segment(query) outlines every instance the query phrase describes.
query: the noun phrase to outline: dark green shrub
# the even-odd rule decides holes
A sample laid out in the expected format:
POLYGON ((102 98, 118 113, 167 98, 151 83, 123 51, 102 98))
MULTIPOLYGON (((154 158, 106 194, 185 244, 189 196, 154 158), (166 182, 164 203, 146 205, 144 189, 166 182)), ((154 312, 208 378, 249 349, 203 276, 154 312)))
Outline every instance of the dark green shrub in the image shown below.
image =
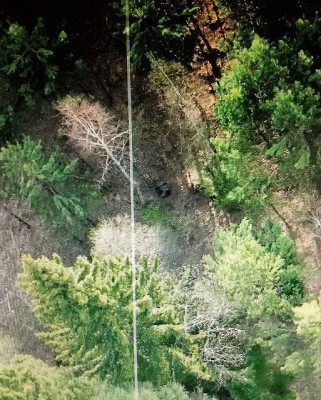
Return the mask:
POLYGON ((0 41, 0 68, 7 80, 7 85, 13 86, 16 90, 18 95, 22 97, 28 106, 32 106, 35 102, 35 97, 38 92, 42 95, 47 96, 51 95, 55 89, 55 84, 58 73, 58 66, 55 59, 55 52, 57 48, 63 45, 66 40, 66 34, 63 30, 55 38, 50 38, 46 32, 43 20, 39 18, 37 23, 31 31, 17 23, 2 23, 0 41))
POLYGON ((229 382, 228 386, 233 400, 295 400, 296 396, 294 392, 288 389, 288 385, 292 381, 292 377, 286 373, 282 373, 279 367, 268 359, 264 354, 260 346, 256 345, 249 350, 247 354, 246 365, 243 380, 234 380, 229 382))
MULTIPOLYGON (((167 0, 163 1, 155 0, 129 0, 130 14, 130 25, 132 60, 132 65, 134 69, 141 67, 148 64, 147 54, 150 52, 158 56, 172 59, 180 53, 184 37, 188 29, 186 22, 195 9, 191 0, 177 0, 173 1, 167 0)), ((122 32, 124 28, 126 11, 126 5, 124 0, 120 1, 114 1, 113 6, 117 14, 121 17, 120 30, 122 32)))
POLYGON ((12 135, 12 125, 14 113, 13 108, 11 105, 7 105, 9 106, 2 107, 0 110, 0 143, 5 143, 6 141, 11 139, 12 135))
POLYGON ((280 226, 272 221, 268 220, 265 224, 254 232, 257 241, 269 251, 276 255, 280 256, 284 261, 284 266, 287 266, 295 264, 299 264, 299 258, 295 247, 295 243, 287 236, 282 233, 280 226))

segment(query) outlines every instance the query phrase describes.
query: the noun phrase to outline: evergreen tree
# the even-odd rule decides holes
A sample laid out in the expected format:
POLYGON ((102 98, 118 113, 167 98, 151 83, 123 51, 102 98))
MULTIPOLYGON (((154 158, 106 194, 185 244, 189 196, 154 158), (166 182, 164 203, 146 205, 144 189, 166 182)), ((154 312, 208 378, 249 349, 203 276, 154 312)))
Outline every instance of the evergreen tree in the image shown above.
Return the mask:
MULTIPOLYGON (((222 288, 228 299, 243 307, 246 311, 249 317, 259 317, 265 315, 291 314, 291 305, 289 300, 292 300, 291 294, 283 290, 283 286, 287 283, 284 274, 291 266, 281 258, 277 250, 273 251, 269 251, 269 247, 270 243, 266 242, 267 248, 263 246, 256 240, 254 231, 248 220, 243 220, 239 226, 224 230, 225 229, 217 230, 214 237, 215 253, 215 258, 206 257, 206 262, 210 275, 214 282, 222 288), (280 286, 280 280, 282 276, 281 284, 280 286)), ((297 269, 300 267, 294 264, 292 267, 297 269)))
POLYGON ((76 174, 76 160, 67 163, 61 152, 57 150, 53 153, 49 155, 46 154, 40 142, 36 143, 28 137, 24 137, 22 143, 8 144, 0 150, 0 170, 1 174, 0 179, 1 186, 0 193, 1 197, 5 199, 14 198, 23 200, 39 217, 49 228, 67 227, 73 224, 79 220, 85 221, 85 210, 86 206, 91 199, 97 195, 92 186, 88 184, 85 179, 76 174))
MULTIPOLYGON (((20 277, 21 286, 31 295, 35 313, 47 331, 38 335, 55 351, 57 360, 72 367, 78 374, 97 375, 102 378, 110 377, 114 383, 121 382, 132 379, 133 371, 132 348, 132 310, 131 269, 128 259, 112 258, 103 258, 93 255, 92 261, 80 256, 73 267, 65 268, 59 257, 55 256, 50 260, 46 258, 35 260, 28 256, 23 256, 23 272, 20 277)), ((174 370, 175 380, 185 383, 189 387, 196 387, 199 383, 208 381, 211 377, 205 366, 198 361, 198 352, 197 341, 202 340, 197 336, 192 340, 185 335, 180 315, 176 309, 173 302, 174 290, 173 283, 169 276, 157 274, 156 265, 152 269, 144 262, 137 270, 137 300, 139 381, 149 380, 155 384, 164 384, 170 380, 174 370)))
POLYGON ((294 246, 290 239, 281 234, 281 230, 276 224, 268 223, 261 228, 254 229, 248 220, 243 220, 239 226, 217 230, 214 236, 214 258, 206 256, 207 277, 222 290, 229 300, 237 307, 243 308, 245 316, 237 321, 243 329, 243 345, 246 350, 242 369, 235 370, 234 377, 227 382, 227 386, 233 398, 238 400, 253 399, 261 400, 274 399, 294 399, 294 393, 288 390, 288 385, 294 375, 282 370, 286 356, 295 348, 295 333, 293 328, 291 304, 297 304, 302 298, 302 283, 299 277, 300 265, 294 246))
POLYGON ((294 321, 297 327, 297 333, 302 340, 301 346, 288 357, 285 368, 288 371, 292 373, 305 373, 313 371, 319 376, 321 369, 321 309, 320 305, 321 297, 321 292, 318 297, 304 303, 300 306, 293 309, 294 313, 294 321))
POLYGON ((320 72, 316 69, 315 60, 308 50, 304 48, 304 37, 309 34, 301 27, 306 25, 305 21, 298 21, 298 39, 292 42, 286 41, 279 41, 277 45, 272 46, 259 37, 255 37, 250 48, 241 49, 236 55, 236 59, 232 61, 230 70, 225 71, 217 89, 218 97, 214 110, 220 122, 222 128, 226 129, 232 134, 231 143, 246 154, 251 145, 263 144, 268 148, 267 155, 286 158, 286 148, 290 152, 289 159, 291 165, 299 169, 316 162, 317 132, 321 114, 320 99, 320 72))
POLYGON ((39 91, 43 96, 50 96, 55 90, 55 84, 58 74, 59 69, 57 63, 56 50, 63 45, 67 37, 66 33, 62 31, 53 38, 49 38, 45 28, 43 20, 40 17, 33 29, 29 31, 26 27, 22 26, 17 23, 1 23, 0 28, 0 69, 4 74, 6 87, 14 88, 17 94, 22 97, 28 106, 33 106, 35 103, 36 95, 39 91))

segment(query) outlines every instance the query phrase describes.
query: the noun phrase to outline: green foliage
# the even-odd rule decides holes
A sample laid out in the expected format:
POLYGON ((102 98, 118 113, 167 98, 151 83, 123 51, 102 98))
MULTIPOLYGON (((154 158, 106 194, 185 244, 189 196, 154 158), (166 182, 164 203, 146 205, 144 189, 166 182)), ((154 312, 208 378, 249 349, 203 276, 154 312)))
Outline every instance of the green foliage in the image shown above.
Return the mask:
MULTIPOLYGON (((130 24, 130 31, 132 44, 131 48, 132 56, 132 65, 134 69, 144 66, 148 62, 147 54, 150 52, 159 56, 166 56, 171 58, 181 51, 180 47, 182 46, 184 36, 188 29, 186 22, 195 9, 191 0, 171 1, 167 0, 160 2, 156 0, 129 0, 130 24)), ((122 32, 126 13, 126 1, 114 1, 113 6, 117 14, 122 17, 121 28, 122 32)))
MULTIPOLYGON (((170 383, 165 385, 158 388, 153 387, 150 383, 146 383, 139 386, 139 399, 142 400, 215 400, 214 396, 210 398, 203 394, 189 394, 179 385, 175 383, 170 383)), ((107 384, 102 384, 98 389, 96 395, 93 400, 133 400, 133 391, 132 386, 122 386, 118 387, 107 384)))
POLYGON ((320 4, 318 0, 284 0, 281 2, 277 0, 261 1, 263 0, 252 0, 250 3, 242 0, 216 0, 216 4, 225 8, 224 14, 228 13, 232 20, 236 21, 242 25, 244 29, 252 31, 253 30, 258 34, 271 40, 276 40, 286 36, 291 36, 295 34, 294 21, 303 15, 310 18, 314 17, 315 13, 320 11, 320 4))
POLYGON ((261 350, 260 346, 253 346, 249 351, 247 355, 246 368, 242 373, 243 377, 238 381, 236 380, 229 382, 228 387, 234 400, 295 400, 296 396, 294 392, 287 389, 288 384, 291 382, 291 377, 282 372, 279 367, 268 360, 261 350))
MULTIPOLYGON (((133 385, 129 384, 120 386, 113 385, 109 382, 99 382, 97 379, 87 380, 75 377, 69 368, 62 367, 58 368, 49 366, 42 361, 26 355, 19 355, 14 357, 10 363, 0 364, 0 396, 1 400, 67 400, 132 400, 133 396, 133 385)), ((191 394, 187 393, 184 388, 176 383, 168 383, 158 388, 153 387, 149 382, 139 384, 139 398, 142 400, 216 400, 200 392, 191 394)))
POLYGON ((305 374, 313 369, 319 376, 321 369, 321 356, 320 352, 321 346, 321 309, 320 304, 321 298, 321 294, 316 298, 304 303, 300 306, 293 309, 294 315, 294 322, 297 328, 297 333, 302 339, 304 345, 295 350, 287 359, 284 369, 289 372, 296 374, 301 373, 305 374))
POLYGON ((260 240, 256 239, 252 226, 247 220, 243 220, 239 226, 229 229, 216 231, 214 238, 215 250, 215 260, 208 256, 206 260, 207 266, 211 272, 212 279, 222 288, 228 299, 244 307, 250 317, 255 317, 277 315, 290 315, 290 301, 296 302, 302 293, 302 283, 298 275, 300 267, 296 264, 289 264, 290 260, 295 262, 294 255, 295 250, 290 240, 283 237, 277 226, 272 226, 273 230, 264 228, 258 236, 260 240))
POLYGON ((208 268, 212 271, 212 280, 222 288, 228 299, 244 307, 250 317, 257 317, 264 314, 268 315, 288 313, 290 305, 285 297, 279 296, 277 291, 277 287, 279 280, 279 273, 282 267, 282 259, 269 252, 254 239, 252 231, 252 227, 247 220, 243 220, 239 226, 232 229, 222 230, 216 231, 214 238, 215 250, 215 261, 209 257, 206 259, 208 268))
POLYGON ((286 390, 288 384, 293 378, 291 370, 281 371, 286 357, 297 348, 297 339, 293 330, 291 318, 293 313, 291 309, 292 304, 298 304, 302 301, 303 285, 300 276, 301 266, 294 244, 290 239, 283 235, 279 226, 269 221, 263 227, 254 229, 247 220, 243 220, 239 226, 233 226, 229 229, 216 231, 214 239, 215 250, 214 259, 207 257, 206 263, 211 280, 220 286, 228 298, 237 305, 244 308, 247 316, 248 326, 244 322, 244 327, 247 333, 247 344, 248 350, 244 369, 238 372, 238 378, 230 381, 227 386, 231 393, 233 399, 241 400, 252 399, 264 400, 277 399, 293 399, 293 393, 286 390))
POLYGON ((269 187, 269 177, 257 160, 254 154, 246 153, 241 153, 237 148, 231 148, 225 140, 220 139, 211 140, 215 147, 215 152, 211 155, 211 160, 207 165, 205 169, 206 175, 210 178, 214 200, 214 204, 216 207, 230 211, 244 211, 258 214, 263 206, 267 204, 271 195, 269 187))
MULTIPOLYGON (((132 286, 131 267, 127 259, 111 258, 103 258, 93 255, 92 262, 81 256, 72 267, 65 268, 59 257, 55 255, 51 260, 44 258, 34 260, 29 256, 23 257, 23 272, 20 276, 20 284, 32 297, 35 314, 46 330, 39 335, 55 352, 57 360, 72 367, 78 374, 95 375, 101 378, 110 378, 114 384, 132 379, 133 372, 132 363, 132 286)), ((175 379, 191 387, 207 382, 210 378, 207 368, 199 362, 197 342, 200 338, 189 338, 184 333, 182 318, 175 307, 173 280, 169 276, 157 274, 156 265, 152 268, 145 263, 137 267, 137 307, 139 381, 151 381, 155 385, 169 383, 174 369, 175 379)))
POLYGON ((70 371, 66 369, 50 367, 45 363, 30 356, 20 355, 14 358, 10 364, 0 364, 0 398, 3 400, 57 400, 87 400, 93 394, 93 390, 89 387, 88 383, 74 377, 70 371))
POLYGON ((8 140, 11 139, 12 133, 12 124, 14 115, 14 111, 12 106, 10 105, 6 105, 8 106, 1 107, 0 110, 0 143, 4 143, 8 140))
POLYGON ((304 39, 308 34, 302 25, 307 26, 303 20, 297 22, 297 38, 291 41, 287 40, 280 41, 274 46, 268 44, 265 40, 255 37, 250 48, 244 48, 237 52, 236 59, 231 62, 231 68, 224 73, 217 89, 218 97, 214 110, 223 129, 227 129, 233 137, 233 146, 237 148, 243 153, 248 152, 254 144, 264 144, 267 149, 267 156, 277 158, 279 162, 283 159, 289 163, 292 168, 301 169, 316 162, 316 154, 319 148, 317 137, 321 114, 320 101, 320 73, 316 66, 316 60, 311 53, 307 44, 304 39))
POLYGON ((292 264, 299 264, 299 258, 295 247, 295 243, 288 237, 282 234, 281 227, 272 221, 267 220, 262 227, 260 227, 256 230, 255 235, 256 240, 270 252, 282 258, 284 262, 284 266, 288 266, 292 264))
POLYGON ((157 225, 159 224, 165 227, 171 226, 172 224, 173 217, 170 212, 169 208, 161 207, 156 205, 148 204, 143 204, 141 207, 142 218, 146 221, 147 224, 152 225, 157 225))
POLYGON ((267 117, 267 113, 261 104, 274 95, 274 88, 279 80, 284 79, 287 71, 277 61, 276 49, 260 38, 256 37, 253 41, 250 49, 241 49, 237 55, 237 59, 232 61, 230 71, 226 71, 223 75, 217 88, 218 98, 214 108, 215 113, 219 119, 222 128, 227 129, 233 134, 239 134, 244 141, 251 140, 255 142, 262 140, 261 136, 265 134, 262 130, 261 124, 267 117))
POLYGON ((294 244, 290 239, 283 235, 279 226, 269 221, 259 228, 254 229, 248 220, 243 220, 239 226, 232 226, 228 229, 216 230, 214 237, 214 257, 205 257, 206 274, 207 278, 221 289, 234 306, 244 308, 245 315, 240 326, 244 331, 244 341, 243 345, 247 350, 244 363, 242 368, 236 369, 225 385, 234 400, 268 400, 295 399, 294 393, 286 389, 293 378, 293 371, 283 369, 284 361, 297 347, 297 340, 291 319, 293 314, 291 305, 302 302, 303 286, 300 276, 301 266, 294 244))
POLYGON ((0 68, 7 78, 8 85, 15 87, 18 95, 22 97, 28 106, 34 105, 36 93, 40 91, 42 95, 49 96, 55 91, 55 83, 58 73, 58 67, 55 60, 55 53, 56 49, 63 45, 66 40, 66 34, 63 30, 55 38, 50 38, 46 32, 43 20, 39 19, 34 28, 29 33, 28 29, 16 23, 7 24, 3 24, 1 29, 0 48, 0 68))
POLYGON ((0 154, 0 167, 1 175, 0 179, 1 185, 0 194, 2 198, 15 198, 23 200, 39 217, 50 228, 57 229, 70 226, 80 220, 84 223, 85 211, 86 206, 91 199, 97 195, 92 186, 87 183, 85 179, 79 177, 76 171, 76 161, 67 162, 64 158, 61 152, 57 149, 54 153, 47 155, 40 143, 33 142, 29 137, 25 137, 21 143, 9 144, 1 149, 0 154))
POLYGON ((266 221, 265 224, 254 233, 256 240, 270 252, 282 258, 283 262, 282 268, 279 273, 279 286, 278 290, 280 294, 285 295, 290 299, 293 304, 300 303, 302 300, 304 292, 304 288, 302 280, 300 276, 301 268, 301 260, 300 260, 295 247, 295 243, 288 237, 282 234, 280 226, 271 221, 266 221))

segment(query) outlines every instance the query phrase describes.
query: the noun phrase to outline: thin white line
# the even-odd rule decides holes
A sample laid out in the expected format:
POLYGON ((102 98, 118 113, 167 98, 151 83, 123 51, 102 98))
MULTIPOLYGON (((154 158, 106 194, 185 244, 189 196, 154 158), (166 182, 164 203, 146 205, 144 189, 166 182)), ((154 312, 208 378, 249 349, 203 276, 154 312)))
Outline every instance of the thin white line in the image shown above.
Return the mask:
POLYGON ((129 15, 129 0, 126 0, 126 44, 127 66, 127 82, 128 104, 128 128, 129 142, 130 164, 130 190, 131 212, 131 254, 132 276, 132 296, 133 306, 132 310, 133 316, 133 345, 134 367, 134 400, 138 400, 138 374, 137 351, 137 324, 136 301, 136 274, 135 251, 135 220, 134 187, 134 172, 133 149, 133 135, 132 112, 132 97, 131 80, 130 39, 130 34, 129 30, 130 26, 129 15))

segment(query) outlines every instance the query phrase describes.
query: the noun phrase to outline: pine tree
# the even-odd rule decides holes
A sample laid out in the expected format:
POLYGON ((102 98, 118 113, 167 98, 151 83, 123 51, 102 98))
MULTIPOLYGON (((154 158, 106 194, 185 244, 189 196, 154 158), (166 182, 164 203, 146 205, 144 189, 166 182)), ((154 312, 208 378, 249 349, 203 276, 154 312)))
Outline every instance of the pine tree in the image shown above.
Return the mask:
POLYGON ((317 57, 312 56, 310 42, 315 30, 320 33, 321 22, 317 19, 311 26, 308 21, 298 20, 297 25, 297 37, 292 41, 282 40, 272 46, 265 40, 255 36, 251 46, 237 51, 235 59, 231 61, 231 67, 225 71, 217 89, 218 96, 214 109, 222 128, 228 130, 231 135, 230 145, 245 154, 252 150, 253 145, 264 145, 267 149, 267 156, 275 157, 280 161, 287 161, 292 168, 302 169, 310 164, 314 165, 317 160, 318 138, 318 128, 321 114, 320 101, 320 71, 316 69, 317 57))
POLYGON ((299 307, 294 307, 294 321, 297 327, 297 333, 302 340, 301 346, 288 357, 286 362, 285 369, 292 373, 305 373, 315 371, 319 376, 321 369, 321 309, 320 305, 321 297, 321 292, 318 297, 304 303, 299 307))
POLYGON ((279 289, 279 282, 284 266, 284 260, 279 256, 269 251, 264 247, 255 239, 252 227, 248 220, 243 220, 239 226, 224 230, 225 229, 218 230, 215 234, 214 240, 215 248, 215 261, 210 256, 205 259, 212 278, 217 285, 222 288, 228 299, 243 307, 247 312, 250 317, 258 317, 264 315, 268 315, 287 314, 291 313, 290 303, 286 297, 279 289))
POLYGON ((14 198, 23 200, 39 217, 50 228, 65 227, 80 219, 84 221, 86 205, 96 194, 92 187, 83 179, 76 174, 76 160, 69 162, 65 161, 61 152, 57 150, 51 154, 47 155, 44 150, 40 142, 36 143, 28 137, 24 137, 22 143, 10 144, 0 150, 0 181, 1 185, 0 194, 3 199, 14 198))
MULTIPOLYGON (((80 256, 72 267, 65 268, 59 257, 55 255, 52 259, 43 258, 35 260, 28 256, 23 257, 23 272, 20 276, 20 284, 32 297, 35 314, 47 330, 39 335, 54 351, 57 359, 65 365, 72 366, 78 374, 97 375, 102 378, 110 377, 114 383, 121 382, 132 379, 133 372, 132 345, 132 294, 131 267, 127 259, 113 258, 103 258, 93 255, 92 261, 80 256)), ((192 387, 211 378, 205 366, 198 361, 198 346, 194 343, 201 339, 196 337, 191 340, 184 333, 181 316, 175 307, 173 283, 169 276, 159 274, 156 270, 156 263, 153 269, 144 262, 137 270, 137 300, 139 381, 149 380, 155 384, 164 384, 172 378, 172 370, 175 369, 175 379, 192 387)))

